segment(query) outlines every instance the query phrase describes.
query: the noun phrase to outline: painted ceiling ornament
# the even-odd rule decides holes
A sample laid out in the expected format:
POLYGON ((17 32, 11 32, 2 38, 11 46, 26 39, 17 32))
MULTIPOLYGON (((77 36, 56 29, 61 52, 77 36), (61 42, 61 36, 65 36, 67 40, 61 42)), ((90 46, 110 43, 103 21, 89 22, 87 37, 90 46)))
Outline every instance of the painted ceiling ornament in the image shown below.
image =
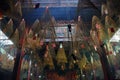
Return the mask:
POLYGON ((51 21, 53 26, 55 26, 56 22, 55 18, 56 17, 52 16, 51 21))
POLYGON ((29 39, 32 38, 33 38, 33 31, 31 29, 28 31, 26 31, 25 43, 25 47, 30 48, 31 46, 29 39))
POLYGON ((76 58, 76 62, 78 62, 78 61, 81 57, 79 50, 80 49, 74 49, 74 54, 76 58))
POLYGON ((35 35, 32 29, 28 30, 30 31, 26 31, 25 43, 25 47, 30 48, 34 50, 37 48, 41 47, 40 42, 40 38, 37 33, 35 35))
POLYGON ((12 19, 10 19, 7 24, 3 30, 3 31, 7 37, 10 37, 12 35, 13 31, 13 23, 12 19))
POLYGON ((89 63, 86 64, 84 69, 87 70, 92 70, 92 65, 89 63))
POLYGON ((27 39, 27 43, 28 47, 34 50, 39 47, 40 47, 40 43, 39 45, 40 41, 40 40, 37 36, 36 39, 33 39, 34 36, 31 38, 28 37, 27 39))
POLYGON ((49 49, 49 47, 50 46, 46 45, 46 51, 44 55, 44 64, 46 67, 48 64, 50 69, 54 69, 53 59, 49 49))
POLYGON ((26 24, 25 26, 25 20, 23 18, 22 21, 20 23, 19 27, 15 28, 18 29, 19 35, 19 41, 18 45, 20 46, 17 46, 23 48, 25 45, 26 32, 26 27, 25 29, 26 24))
POLYGON ((61 42, 59 49, 57 53, 56 58, 58 64, 64 64, 68 62, 67 59, 64 48, 63 47, 62 43, 61 42))
POLYGON ((82 59, 78 61, 78 67, 81 69, 83 69, 85 66, 87 62, 87 59, 85 55, 83 55, 82 59))
POLYGON ((96 30, 97 31, 97 35, 99 42, 102 42, 106 40, 107 38, 107 33, 105 32, 105 28, 98 17, 97 16, 93 16, 92 21, 92 30, 96 30))
POLYGON ((80 43, 78 41, 73 41, 72 53, 74 54, 72 56, 74 58, 75 61, 75 63, 77 59, 80 59, 81 57, 79 49, 81 48, 79 47, 80 43), (73 56, 74 56, 74 57, 73 56))
POLYGON ((22 12, 21 3, 22 2, 18 1, 17 2, 15 5, 15 10, 18 15, 22 16, 22 12))
POLYGON ((36 63, 38 67, 39 65, 40 70, 43 69, 44 65, 43 67, 43 63, 41 59, 42 58, 40 58, 38 53, 34 51, 29 52, 31 53, 32 66, 34 66, 36 63))
POLYGON ((105 26, 106 28, 108 33, 107 33, 109 37, 107 38, 110 39, 114 34, 116 30, 117 32, 118 27, 114 20, 109 16, 106 16, 105 19, 105 26))
POLYGON ((24 59, 23 60, 21 66, 22 71, 23 70, 28 69, 29 65, 29 61, 28 61, 24 59))
POLYGON ((32 29, 30 29, 28 33, 27 37, 32 38, 34 34, 32 29))
POLYGON ((12 36, 10 38, 14 44, 18 47, 19 45, 19 33, 18 29, 16 29, 12 36))
POLYGON ((96 30, 92 29, 90 30, 90 34, 92 42, 91 42, 94 48, 95 49, 92 49, 96 51, 98 47, 96 46, 99 46, 100 42, 99 44, 97 33, 96 30), (94 47, 94 45, 95 45, 95 46, 94 47))
POLYGON ((32 26, 31 27, 31 28, 34 33, 32 34, 35 34, 39 32, 41 27, 40 26, 40 21, 37 19, 36 19, 32 26))
POLYGON ((25 33, 26 29, 25 25, 26 27, 26 23, 24 19, 22 19, 18 28, 20 37, 21 39, 24 38, 25 33))
POLYGON ((69 69, 73 69, 74 67, 75 61, 72 57, 69 61, 69 69))
POLYGON ((101 9, 101 14, 103 15, 107 15, 108 13, 108 11, 107 4, 103 3, 105 4, 102 4, 101 9))

